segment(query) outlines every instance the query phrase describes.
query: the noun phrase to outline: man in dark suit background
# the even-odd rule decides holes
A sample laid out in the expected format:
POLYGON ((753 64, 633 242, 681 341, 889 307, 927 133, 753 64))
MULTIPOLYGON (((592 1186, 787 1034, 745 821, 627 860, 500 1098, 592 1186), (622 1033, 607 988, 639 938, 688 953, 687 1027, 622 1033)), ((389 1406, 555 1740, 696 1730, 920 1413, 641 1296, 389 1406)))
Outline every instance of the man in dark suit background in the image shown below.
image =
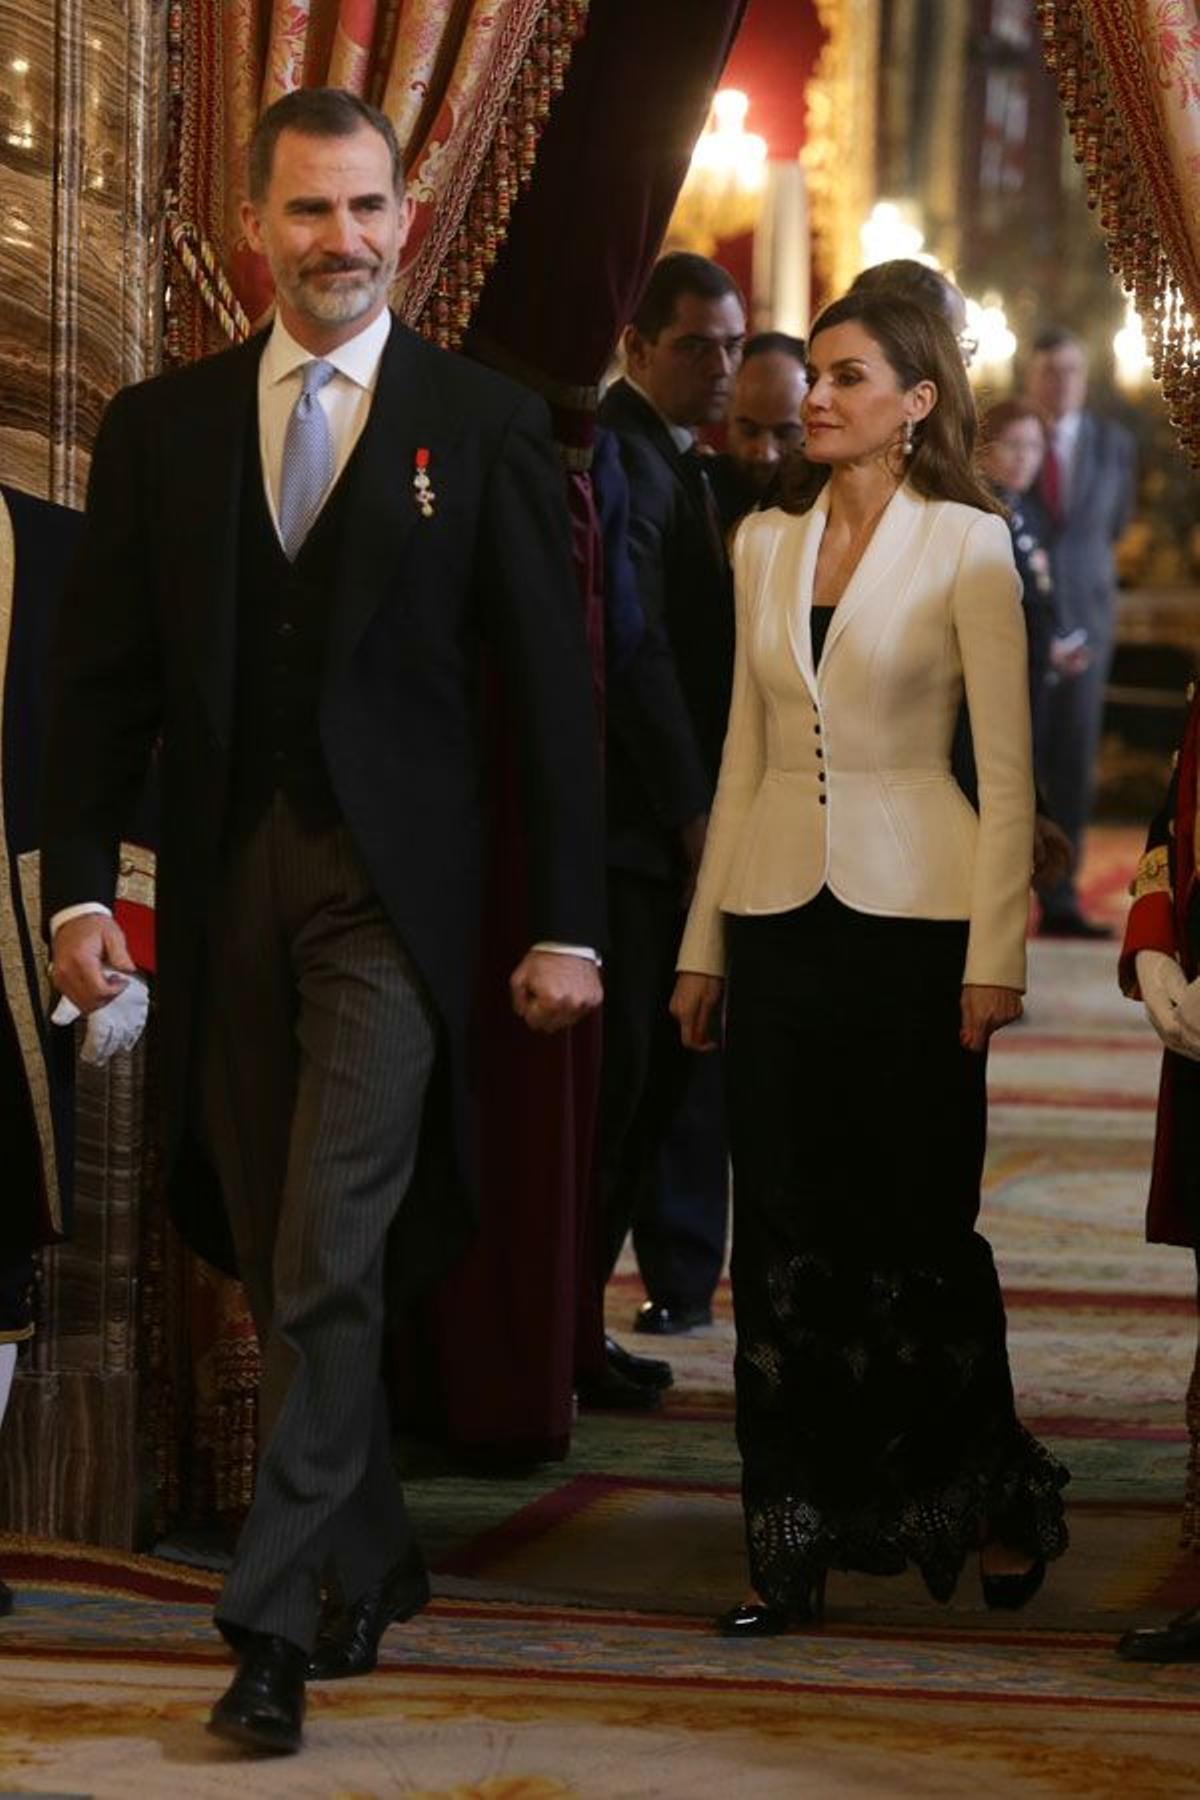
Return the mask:
MULTIPOLYGON (((1132 437, 1121 425, 1086 409, 1088 370, 1084 347, 1071 332, 1053 327, 1035 339, 1026 378, 1027 395, 1046 423, 1047 447, 1035 495, 1043 516, 1039 535, 1049 551, 1054 589, 1055 632, 1051 647, 1052 683, 1046 705, 1044 779, 1050 811, 1070 839, 1077 867, 1091 813, 1105 692, 1116 636, 1116 581, 1112 546, 1130 520, 1135 496, 1135 455, 1132 437)), ((1088 938, 1110 936, 1109 929, 1082 916, 1073 873, 1043 892, 1042 932, 1046 935, 1088 938)))
MULTIPOLYGON (((606 968, 605 1048, 601 1098, 600 1151, 608 1278, 630 1226, 648 1298, 635 1321, 638 1330, 668 1334, 707 1322, 724 1255, 727 1203, 727 1160, 718 1059, 695 1057, 682 1050, 667 1011, 684 912, 698 865, 727 722, 733 655, 732 588, 718 510, 695 438, 696 428, 725 416, 745 336, 744 306, 727 272, 700 256, 675 252, 658 263, 624 339, 627 374, 609 389, 599 409, 600 423, 617 434, 630 495, 630 544, 645 627, 637 656, 610 683, 608 701, 607 808, 610 945, 606 968)), ((614 1370, 650 1404, 671 1375, 666 1363, 614 1355, 614 1370)))
POLYGON ((788 458, 803 449, 802 407, 807 390, 805 340, 781 331, 768 330, 746 339, 742 362, 735 379, 727 421, 726 451, 712 459, 709 473, 726 533, 748 512, 779 503, 781 471, 788 458))
POLYGON ((410 1292, 460 1250, 469 1226, 470 1013, 481 896, 480 664, 486 646, 509 686, 524 736, 533 947, 511 977, 514 1009, 536 1030, 563 1028, 599 1003, 604 871, 592 691, 559 469, 542 403, 512 383, 431 347, 393 320, 386 304, 410 218, 396 138, 385 116, 340 90, 300 90, 272 106, 255 133, 244 227, 276 280, 276 324, 249 345, 117 395, 96 444, 83 551, 64 607, 45 782, 42 881, 57 986, 87 1011, 105 1003, 131 963, 111 910, 118 838, 157 740, 162 794, 158 895, 158 959, 169 1171, 179 1215, 194 1248, 242 1275, 263 1349, 258 1481, 216 1614, 240 1668, 210 1721, 219 1734, 261 1750, 294 1750, 300 1742, 305 1679, 369 1670, 383 1629, 422 1606, 429 1590, 391 1461, 381 1358, 388 1268, 410 1292), (335 1583, 345 1605, 318 1631, 322 1579, 335 1583), (413 1177, 438 1162, 436 1191, 413 1177))

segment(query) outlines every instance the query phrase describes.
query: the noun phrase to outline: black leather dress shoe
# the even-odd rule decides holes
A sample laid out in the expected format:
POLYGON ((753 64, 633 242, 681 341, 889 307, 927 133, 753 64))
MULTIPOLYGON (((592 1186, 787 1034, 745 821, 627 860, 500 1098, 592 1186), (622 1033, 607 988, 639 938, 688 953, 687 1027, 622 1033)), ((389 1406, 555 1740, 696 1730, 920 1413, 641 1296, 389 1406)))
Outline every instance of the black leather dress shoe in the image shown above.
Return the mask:
POLYGON ((712 1324, 711 1305, 683 1304, 675 1305, 648 1300, 640 1306, 633 1322, 633 1329, 640 1333, 659 1336, 683 1334, 712 1324))
POLYGON ((6 1616, 12 1612, 14 1603, 12 1591, 0 1577, 0 1617, 6 1616))
POLYGON ((768 1606, 764 1604, 742 1603, 719 1615, 715 1622, 718 1634, 726 1637, 743 1638, 754 1638, 781 1635, 787 1632, 792 1622, 792 1615, 787 1609, 768 1606))
POLYGON ((745 1601, 718 1616, 715 1623, 718 1634, 729 1638, 755 1638, 783 1635, 795 1624, 820 1624, 824 1618, 826 1579, 827 1571, 819 1571, 803 1598, 794 1606, 780 1607, 753 1600, 745 1601))
POLYGON ((1116 1647, 1117 1654, 1125 1660, 1162 1663, 1200 1662, 1200 1607, 1182 1613, 1163 1627, 1132 1629, 1123 1634, 1116 1647))
POLYGON ((608 1366, 626 1379, 640 1386, 658 1391, 665 1390, 673 1385, 673 1373, 670 1365, 663 1360, 635 1355, 625 1349, 611 1337, 605 1337, 605 1350, 608 1366))
POLYGON ((1059 914, 1043 914, 1038 930, 1039 937, 1097 941, 1112 940, 1116 934, 1113 928, 1103 923, 1087 920, 1080 913, 1070 912, 1059 914))
POLYGON ((241 1747, 272 1754, 293 1753, 301 1747, 305 1699, 304 1677, 307 1653, 282 1637, 247 1632, 239 1647, 239 1668, 229 1688, 212 1710, 208 1728, 214 1734, 241 1747))
POLYGON ((659 1409, 663 1397, 659 1388, 647 1386, 631 1379, 622 1373, 609 1362, 602 1374, 578 1379, 576 1391, 580 1407, 585 1410, 644 1412, 659 1409))
POLYGON ((429 1602, 430 1592, 428 1577, 420 1557, 415 1555, 396 1565, 381 1581, 373 1585, 355 1601, 341 1608, 322 1624, 306 1671, 310 1680, 336 1680, 369 1673, 377 1666, 379 1642, 389 1625, 409 1620, 429 1602))

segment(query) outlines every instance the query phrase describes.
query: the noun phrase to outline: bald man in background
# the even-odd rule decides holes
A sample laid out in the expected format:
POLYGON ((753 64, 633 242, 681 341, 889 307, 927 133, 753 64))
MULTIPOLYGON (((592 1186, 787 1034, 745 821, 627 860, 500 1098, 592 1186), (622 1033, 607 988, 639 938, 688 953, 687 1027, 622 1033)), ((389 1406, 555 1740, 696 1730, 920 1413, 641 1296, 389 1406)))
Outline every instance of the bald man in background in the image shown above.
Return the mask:
POLYGON ((735 382, 727 422, 727 452, 711 460, 711 482, 726 532, 750 511, 778 503, 781 470, 788 457, 801 450, 803 440, 802 407, 807 390, 805 342, 782 331, 767 331, 748 338, 735 382))

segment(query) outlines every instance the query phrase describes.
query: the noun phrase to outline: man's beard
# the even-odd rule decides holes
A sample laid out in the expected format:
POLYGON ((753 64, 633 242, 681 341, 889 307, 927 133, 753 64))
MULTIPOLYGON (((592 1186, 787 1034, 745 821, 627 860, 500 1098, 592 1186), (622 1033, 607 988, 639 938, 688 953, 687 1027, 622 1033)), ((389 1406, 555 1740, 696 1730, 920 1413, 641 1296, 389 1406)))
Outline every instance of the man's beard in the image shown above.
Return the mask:
POLYGON ((395 275, 396 259, 391 259, 367 266, 360 260, 326 260, 319 267, 298 273, 294 279, 285 283, 277 281, 277 285, 291 306, 299 313, 315 322, 330 325, 350 323, 366 314, 388 293, 395 275), (345 270, 361 275, 361 280, 326 286, 314 280, 315 276, 345 270))

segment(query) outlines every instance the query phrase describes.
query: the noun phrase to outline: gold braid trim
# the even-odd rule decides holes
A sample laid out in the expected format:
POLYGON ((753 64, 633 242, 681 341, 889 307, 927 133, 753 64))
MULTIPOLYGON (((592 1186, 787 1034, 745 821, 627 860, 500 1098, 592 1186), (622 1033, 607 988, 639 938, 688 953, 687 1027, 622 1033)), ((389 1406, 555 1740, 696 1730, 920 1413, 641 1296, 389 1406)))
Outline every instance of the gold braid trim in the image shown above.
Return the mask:
POLYGON ((1146 851, 1138 865, 1129 890, 1135 901, 1153 893, 1171 893, 1170 854, 1168 846, 1157 846, 1146 851))
POLYGON ((532 176, 540 137, 554 100, 563 89, 573 49, 586 29, 590 0, 549 0, 535 26, 527 53, 505 104, 461 222, 440 262, 431 291, 420 300, 415 317, 404 311, 408 323, 443 348, 458 348, 467 329, 489 272, 505 240, 513 206, 532 176))
POLYGON ((1048 68, 1055 74, 1078 160, 1084 169, 1090 206, 1097 211, 1111 266, 1133 297, 1145 331, 1149 354, 1180 444, 1193 466, 1200 467, 1200 342, 1192 323, 1200 320, 1200 272, 1187 230, 1187 196, 1180 196, 1164 145, 1156 98, 1161 87, 1156 72, 1148 66, 1145 41, 1127 0, 1036 0, 1048 68))
POLYGON ((233 343, 243 342, 250 336, 252 325, 221 268, 217 251, 196 226, 184 220, 178 212, 176 197, 168 194, 165 221, 169 246, 206 310, 215 319, 225 336, 233 343))
POLYGON ((1182 1546, 1200 1555, 1200 1342, 1198 1342, 1197 1355, 1187 1393, 1185 1416, 1189 1439, 1189 1453, 1181 1533, 1182 1546))
MULTIPOLYGON (((18 896, 8 852, 2 793, 0 796, 0 994, 6 999, 28 1087, 31 1109, 39 1146, 44 1180, 46 1210, 53 1233, 62 1235, 63 1222, 49 1080, 34 1002, 29 990, 23 948, 16 915, 18 896)), ((16 560, 15 538, 8 507, 0 495, 0 736, 3 731, 5 682, 15 594, 16 560)), ((27 922, 34 956, 41 950, 40 917, 36 911, 27 922)), ((18 858, 17 888, 20 884, 21 862, 18 858)))

